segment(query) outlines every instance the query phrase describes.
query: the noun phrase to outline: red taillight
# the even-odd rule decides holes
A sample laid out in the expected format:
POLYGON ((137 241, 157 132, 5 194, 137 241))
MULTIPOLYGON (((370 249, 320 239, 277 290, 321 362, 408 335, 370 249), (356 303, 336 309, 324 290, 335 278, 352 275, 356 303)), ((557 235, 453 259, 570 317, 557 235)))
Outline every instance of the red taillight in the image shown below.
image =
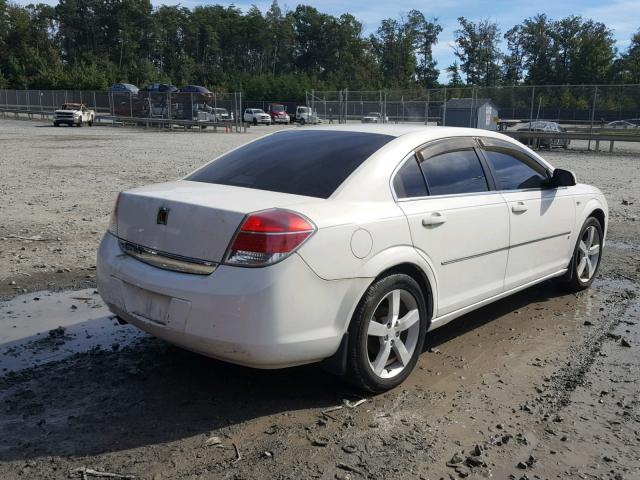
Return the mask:
POLYGON ((287 257, 315 232, 315 226, 308 220, 302 216, 293 212, 285 210, 274 209, 252 214, 246 218, 232 244, 226 262, 232 264, 250 266, 263 266, 275 263, 287 257))

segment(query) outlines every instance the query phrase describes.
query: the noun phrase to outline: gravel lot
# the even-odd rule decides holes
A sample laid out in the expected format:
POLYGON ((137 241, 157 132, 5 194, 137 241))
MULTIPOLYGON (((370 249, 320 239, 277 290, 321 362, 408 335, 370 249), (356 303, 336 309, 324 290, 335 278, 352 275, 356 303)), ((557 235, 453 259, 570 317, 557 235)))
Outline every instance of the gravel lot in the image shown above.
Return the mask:
MULTIPOLYGON (((110 128, 53 128, 38 122, 0 120, 0 300, 0 329, 21 328, 42 321, 42 338, 22 347, 21 355, 36 353, 42 364, 0 376, 0 479, 82 478, 81 467, 147 479, 290 478, 354 479, 549 478, 640 479, 640 172, 640 147, 616 147, 616 154, 584 152, 584 146, 542 154, 555 165, 575 171, 579 180, 599 186, 607 195, 611 210, 608 242, 600 274, 592 289, 573 295, 561 294, 550 284, 540 285, 472 313, 431 334, 418 366, 402 387, 353 406, 360 396, 314 366, 269 373, 237 367, 197 356, 145 336, 127 345, 78 342, 79 332, 48 331, 52 313, 90 319, 93 307, 104 316, 103 306, 93 291, 96 249, 118 191, 140 185, 177 178, 219 154, 277 127, 255 127, 245 134, 166 132, 110 128), (59 354, 66 344, 84 344, 85 348, 62 358, 59 354), (81 290, 59 298, 41 290, 81 290)), ((92 331, 115 327, 106 316, 92 331)), ((0 358, 18 355, 0 342, 0 358)))

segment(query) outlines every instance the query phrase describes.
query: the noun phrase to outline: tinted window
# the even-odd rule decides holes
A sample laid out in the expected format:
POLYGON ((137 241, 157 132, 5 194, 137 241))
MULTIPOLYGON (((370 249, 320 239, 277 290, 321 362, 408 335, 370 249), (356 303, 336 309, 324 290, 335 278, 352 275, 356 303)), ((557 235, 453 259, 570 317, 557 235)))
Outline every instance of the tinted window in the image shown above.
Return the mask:
POLYGON ((426 185, 421 171, 415 156, 404 164, 396 174, 394 178, 393 184, 396 195, 399 198, 405 198, 426 196, 427 192, 426 185))
POLYGON ((544 186, 548 175, 544 167, 525 153, 510 146, 509 144, 492 140, 483 140, 485 155, 495 171, 496 177, 497 188, 501 190, 508 190, 532 188, 540 188, 544 186))
POLYGON ((287 131, 269 136, 251 143, 225 155, 189 176, 187 180, 243 187, 324 198, 328 198, 349 175, 371 155, 395 137, 379 134, 339 131, 287 131))
POLYGON ((430 195, 442 195, 488 191, 488 185, 480 162, 473 148, 460 148, 433 155, 421 163, 421 167, 424 173, 430 195))

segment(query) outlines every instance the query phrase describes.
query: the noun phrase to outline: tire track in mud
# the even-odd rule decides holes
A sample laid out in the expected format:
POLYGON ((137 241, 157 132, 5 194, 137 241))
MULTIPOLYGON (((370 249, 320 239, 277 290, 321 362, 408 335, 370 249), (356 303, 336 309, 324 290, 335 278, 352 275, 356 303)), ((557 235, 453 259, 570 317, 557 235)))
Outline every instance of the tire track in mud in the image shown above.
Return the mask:
POLYGON ((612 291, 607 303, 613 303, 613 309, 600 317, 600 323, 591 325, 593 328, 580 344, 569 348, 571 360, 558 370, 550 379, 552 393, 546 399, 549 403, 548 411, 550 415, 567 405, 572 393, 580 386, 584 385, 585 378, 590 371, 602 348, 603 343, 609 339, 618 337, 613 332, 625 320, 625 313, 634 309, 634 301, 638 296, 638 290, 636 285, 629 281, 617 281, 607 280, 607 288, 612 283, 618 284, 618 288, 612 291))

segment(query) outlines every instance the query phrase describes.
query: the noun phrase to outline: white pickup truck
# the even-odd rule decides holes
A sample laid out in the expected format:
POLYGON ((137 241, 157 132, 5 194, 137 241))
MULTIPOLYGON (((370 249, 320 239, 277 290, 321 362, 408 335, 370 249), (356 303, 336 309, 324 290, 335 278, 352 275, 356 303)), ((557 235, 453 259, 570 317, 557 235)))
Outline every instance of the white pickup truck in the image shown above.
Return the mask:
POLYGON ((62 107, 54 112, 53 120, 53 124, 56 128, 62 124, 66 124, 70 126, 76 126, 81 127, 85 123, 92 127, 95 120, 95 111, 87 108, 84 104, 76 103, 64 103, 62 107))
POLYGON ((295 114, 291 116, 291 123, 298 123, 301 125, 310 124, 314 125, 322 122, 321 121, 318 116, 316 111, 306 106, 297 106, 296 109, 295 114))
POLYGON ((253 123, 253 125, 264 124, 269 126, 272 122, 271 116, 265 112, 261 109, 253 108, 248 108, 244 110, 243 121, 246 123, 253 123))

